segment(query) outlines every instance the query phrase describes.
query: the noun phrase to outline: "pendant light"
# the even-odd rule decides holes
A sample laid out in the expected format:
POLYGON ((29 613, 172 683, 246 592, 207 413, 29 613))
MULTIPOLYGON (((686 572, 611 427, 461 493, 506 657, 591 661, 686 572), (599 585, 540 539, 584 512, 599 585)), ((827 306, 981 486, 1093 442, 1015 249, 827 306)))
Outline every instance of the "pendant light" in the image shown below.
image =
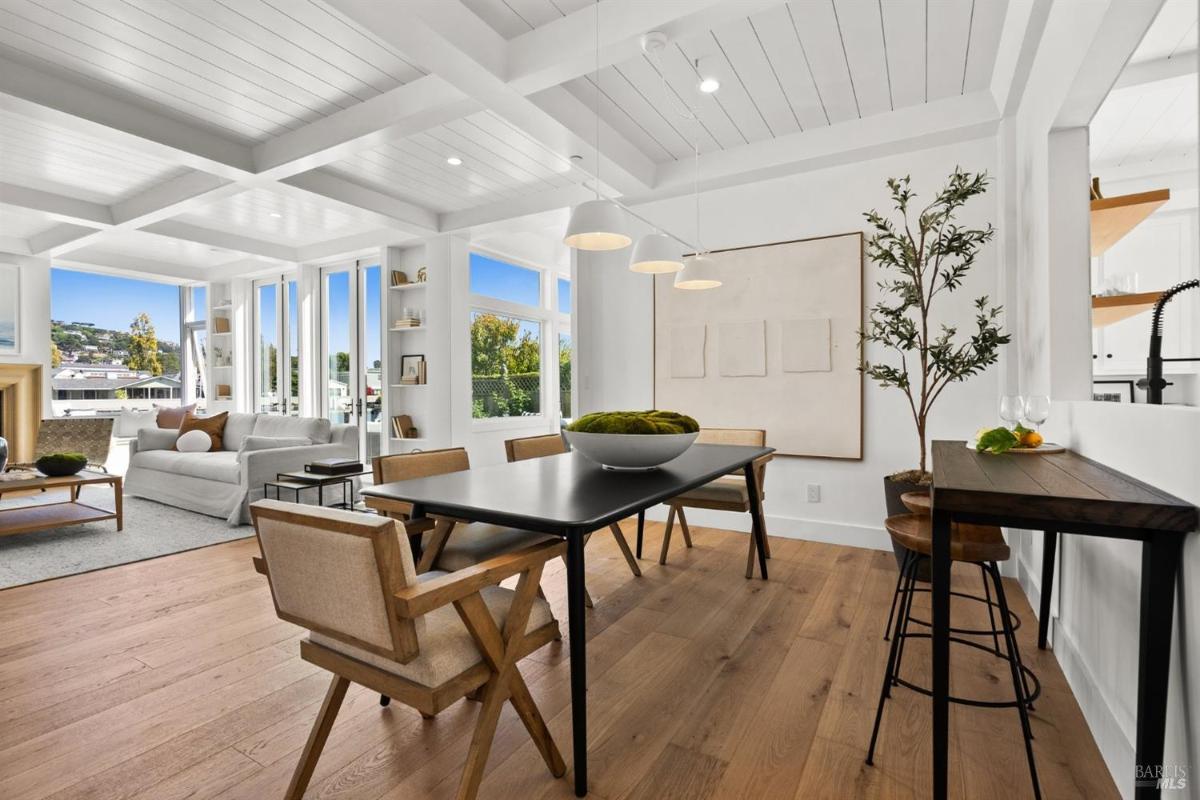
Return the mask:
POLYGON ((631 244, 632 239, 625 231, 627 223, 623 210, 613 202, 600 197, 600 89, 599 80, 600 60, 599 21, 600 0, 596 0, 596 69, 595 76, 596 98, 595 118, 596 122, 595 151, 596 155, 595 178, 596 199, 583 202, 572 211, 563 242, 572 248, 591 251, 604 251, 621 249, 631 244))
POLYGON ((702 244, 700 232, 700 200, 698 188, 699 158, 698 144, 695 148, 694 190, 696 225, 696 241, 699 252, 685 260, 683 269, 675 274, 673 287, 680 289, 699 290, 716 288, 722 285, 718 263, 708 255, 702 244))
POLYGON ((633 272, 655 274, 677 272, 685 268, 679 246, 671 237, 659 232, 655 232, 642 237, 634 247, 629 268, 633 272))

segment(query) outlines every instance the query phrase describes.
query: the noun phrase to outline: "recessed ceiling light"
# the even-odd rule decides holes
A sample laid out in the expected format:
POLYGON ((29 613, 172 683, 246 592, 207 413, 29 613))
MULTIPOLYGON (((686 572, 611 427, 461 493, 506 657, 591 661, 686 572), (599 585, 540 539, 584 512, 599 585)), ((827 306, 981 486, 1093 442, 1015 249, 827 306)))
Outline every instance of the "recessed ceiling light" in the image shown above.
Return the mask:
POLYGON ((709 77, 705 78, 702 78, 699 84, 699 90, 704 93, 711 94, 719 90, 720 86, 720 83, 716 78, 709 77))
POLYGON ((270 212, 269 216, 273 218, 282 218, 283 214, 276 212, 270 212))
POLYGON ((456 156, 451 156, 446 159, 447 164, 454 166, 459 166, 463 163, 462 159, 456 156))
POLYGON ((694 61, 695 70, 699 78, 698 87, 701 92, 708 94, 715 93, 720 87, 720 83, 714 63, 714 59, 710 57, 699 58, 694 61))

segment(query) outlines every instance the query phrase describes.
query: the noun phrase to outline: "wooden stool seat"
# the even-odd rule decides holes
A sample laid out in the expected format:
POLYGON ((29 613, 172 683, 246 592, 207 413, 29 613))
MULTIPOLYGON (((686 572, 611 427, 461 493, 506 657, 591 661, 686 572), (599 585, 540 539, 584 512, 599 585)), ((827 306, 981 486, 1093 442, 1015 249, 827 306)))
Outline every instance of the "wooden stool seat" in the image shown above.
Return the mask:
POLYGON ((930 494, 925 491, 905 492, 901 497, 901 501, 910 512, 918 515, 929 516, 931 512, 932 503, 930 494))
MULTIPOLYGON (((983 525, 953 524, 950 551, 951 561, 974 562, 1001 562, 1010 558, 1010 550, 999 527, 983 525)), ((893 539, 913 551, 930 557, 932 550, 931 517, 919 514, 904 514, 887 517, 885 527, 893 539)))

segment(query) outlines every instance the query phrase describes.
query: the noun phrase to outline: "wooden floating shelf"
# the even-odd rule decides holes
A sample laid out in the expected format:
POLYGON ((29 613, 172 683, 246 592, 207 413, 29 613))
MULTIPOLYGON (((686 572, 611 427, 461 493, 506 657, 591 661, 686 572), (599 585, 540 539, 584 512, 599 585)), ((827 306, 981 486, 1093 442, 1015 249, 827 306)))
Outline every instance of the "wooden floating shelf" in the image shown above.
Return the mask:
POLYGON ((1165 189, 1146 192, 1091 200, 1091 257, 1100 256, 1170 199, 1170 191, 1165 189))
POLYGON ((407 332, 412 331, 425 330, 427 326, 421 325, 420 326, 398 327, 394 327, 388 328, 392 332, 407 332))
POLYGON ((1092 310, 1092 328, 1098 328, 1105 327, 1150 310, 1162 295, 1162 292, 1147 292, 1142 293, 1106 296, 1092 296, 1091 300, 1092 310))

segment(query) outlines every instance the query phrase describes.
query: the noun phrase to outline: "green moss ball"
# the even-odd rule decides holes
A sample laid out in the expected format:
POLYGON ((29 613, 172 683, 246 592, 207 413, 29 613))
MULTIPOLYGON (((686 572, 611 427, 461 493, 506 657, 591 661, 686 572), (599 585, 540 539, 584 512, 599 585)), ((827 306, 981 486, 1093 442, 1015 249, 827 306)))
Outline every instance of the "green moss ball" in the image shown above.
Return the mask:
POLYGON ((582 416, 567 427, 574 432, 645 435, 663 435, 693 433, 700 431, 698 422, 690 416, 671 411, 650 410, 638 411, 599 412, 582 416))
POLYGON ((82 470, 88 463, 87 457, 83 454, 74 452, 48 454, 36 460, 36 466, 39 471, 48 476, 54 477, 74 475, 82 470))

